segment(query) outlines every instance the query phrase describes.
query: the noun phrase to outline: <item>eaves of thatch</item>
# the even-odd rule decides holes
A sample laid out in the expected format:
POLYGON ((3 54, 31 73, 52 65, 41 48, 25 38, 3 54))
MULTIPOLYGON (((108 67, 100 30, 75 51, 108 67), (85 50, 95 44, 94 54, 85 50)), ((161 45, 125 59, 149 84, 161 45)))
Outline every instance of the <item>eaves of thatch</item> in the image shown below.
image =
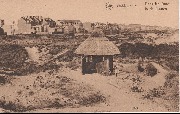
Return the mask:
POLYGON ((105 37, 90 37, 87 39, 81 44, 79 46, 75 51, 76 54, 85 55, 115 55, 120 54, 120 52, 118 48, 114 43, 110 41, 105 37))

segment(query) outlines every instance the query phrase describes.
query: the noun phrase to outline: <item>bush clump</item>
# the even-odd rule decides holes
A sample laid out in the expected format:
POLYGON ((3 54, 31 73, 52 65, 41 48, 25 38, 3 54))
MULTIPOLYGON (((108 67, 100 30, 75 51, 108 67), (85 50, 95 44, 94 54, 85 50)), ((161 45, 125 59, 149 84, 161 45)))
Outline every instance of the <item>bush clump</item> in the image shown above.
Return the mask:
POLYGON ((148 65, 147 63, 146 70, 147 76, 151 76, 151 77, 157 74, 157 69, 151 64, 153 63, 149 63, 148 65))
POLYGON ((11 69, 22 68, 23 64, 28 57, 28 54, 24 47, 17 45, 0 45, 0 68, 3 69, 11 69))

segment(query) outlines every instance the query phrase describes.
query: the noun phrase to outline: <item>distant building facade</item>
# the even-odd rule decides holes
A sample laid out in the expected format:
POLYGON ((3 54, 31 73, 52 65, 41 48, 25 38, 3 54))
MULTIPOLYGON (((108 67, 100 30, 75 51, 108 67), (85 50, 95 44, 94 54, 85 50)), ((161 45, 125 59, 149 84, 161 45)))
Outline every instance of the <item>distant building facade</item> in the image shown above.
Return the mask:
POLYGON ((118 24, 114 23, 115 24, 108 23, 104 30, 105 35, 114 35, 119 34, 119 29, 118 24))
POLYGON ((5 25, 1 28, 3 28, 5 34, 8 35, 13 35, 14 33, 14 31, 12 25, 5 25))
POLYGON ((141 25, 139 24, 129 24, 128 29, 131 31, 141 31, 141 25))
POLYGON ((76 30, 74 26, 72 25, 66 25, 64 28, 64 34, 67 35, 74 36, 76 32, 76 30))
POLYGON ((75 33, 79 33, 83 31, 83 25, 81 21, 79 20, 59 20, 56 22, 57 26, 61 26, 61 28, 66 28, 64 27, 69 28, 66 26, 74 26, 75 32, 75 33))
POLYGON ((44 18, 41 16, 28 16, 24 17, 21 17, 18 21, 17 28, 18 26, 18 32, 21 34, 29 34, 33 33, 38 34, 52 34, 53 31, 54 33, 54 28, 56 24, 55 21, 54 21, 50 18, 44 18))
POLYGON ((93 31, 93 24, 90 22, 84 22, 83 25, 84 30, 89 33, 93 31))

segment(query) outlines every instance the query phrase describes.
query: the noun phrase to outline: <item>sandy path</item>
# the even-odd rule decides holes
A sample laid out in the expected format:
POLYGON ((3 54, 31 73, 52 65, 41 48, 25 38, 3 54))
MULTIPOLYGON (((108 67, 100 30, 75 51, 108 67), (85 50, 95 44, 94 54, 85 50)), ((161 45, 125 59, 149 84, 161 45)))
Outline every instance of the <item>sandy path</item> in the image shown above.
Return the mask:
MULTIPOLYGON (((138 97, 135 93, 129 91, 128 84, 122 80, 118 80, 119 82, 117 86, 117 77, 113 76, 103 76, 99 74, 93 73, 95 74, 90 74, 82 75, 80 69, 75 71, 65 68, 64 69, 59 71, 59 74, 62 75, 66 76, 79 82, 80 83, 84 83, 95 88, 95 89, 100 91, 102 93, 107 97, 107 102, 105 103, 97 104, 94 106, 89 107, 69 108, 56 109, 52 108, 44 109, 40 109, 33 111, 28 111, 31 112, 169 112, 166 108, 162 106, 147 100, 144 100, 140 98, 140 94, 138 97)), ((155 63, 151 63, 158 69, 159 72, 155 78, 152 79, 158 80, 164 78, 164 77, 167 72, 159 65, 155 63)), ((123 77, 123 75, 128 75, 125 73, 120 75, 123 77)))
POLYGON ((155 88, 158 88, 159 86, 163 86, 166 80, 165 77, 168 73, 168 71, 167 71, 160 65, 154 62, 151 62, 152 65, 157 69, 158 73, 154 76, 153 77, 147 76, 146 79, 146 83, 144 83, 143 87, 146 91, 147 90, 155 88))
POLYGON ((122 89, 120 85, 116 86, 116 84, 112 82, 114 82, 116 78, 115 76, 111 76, 107 77, 106 76, 102 76, 99 74, 90 74, 82 75, 80 70, 75 71, 66 69, 64 71, 60 72, 61 74, 78 81, 80 83, 84 83, 88 84, 92 86, 96 89, 102 92, 105 96, 109 96, 108 103, 95 106, 96 107, 83 107, 75 109, 63 109, 59 110, 60 112, 63 111, 67 112, 71 111, 80 112, 91 111, 89 112, 100 111, 104 111, 109 112, 107 111, 116 112, 121 112, 128 111, 126 112, 143 111, 152 112, 152 111, 156 112, 160 112, 168 111, 163 107, 157 105, 157 104, 146 101, 138 98, 134 95, 125 89, 123 89, 123 81, 122 84, 122 89))
POLYGON ((166 80, 165 81, 165 77, 168 73, 168 71, 167 71, 160 65, 154 62, 151 62, 154 66, 156 69, 157 67, 158 73, 155 77, 155 79, 157 83, 161 83, 163 85, 164 84, 166 80), (158 81, 157 82, 157 80, 158 80, 158 81))

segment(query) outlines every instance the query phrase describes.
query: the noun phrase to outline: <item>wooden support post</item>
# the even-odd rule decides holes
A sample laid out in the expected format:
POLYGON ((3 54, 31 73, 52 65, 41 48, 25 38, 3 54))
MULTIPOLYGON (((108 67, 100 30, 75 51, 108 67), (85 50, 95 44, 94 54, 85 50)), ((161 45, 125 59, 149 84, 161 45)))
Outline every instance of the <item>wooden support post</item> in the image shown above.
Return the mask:
POLYGON ((107 64, 108 76, 110 74, 109 71, 110 73, 109 64, 109 58, 107 56, 107 62, 106 66, 107 64))
POLYGON ((81 67, 83 67, 83 54, 81 57, 81 67))
POLYGON ((82 73, 84 76, 84 66, 83 63, 84 65, 83 61, 83 57, 84 58, 82 54, 81 59, 81 63, 82 73))

